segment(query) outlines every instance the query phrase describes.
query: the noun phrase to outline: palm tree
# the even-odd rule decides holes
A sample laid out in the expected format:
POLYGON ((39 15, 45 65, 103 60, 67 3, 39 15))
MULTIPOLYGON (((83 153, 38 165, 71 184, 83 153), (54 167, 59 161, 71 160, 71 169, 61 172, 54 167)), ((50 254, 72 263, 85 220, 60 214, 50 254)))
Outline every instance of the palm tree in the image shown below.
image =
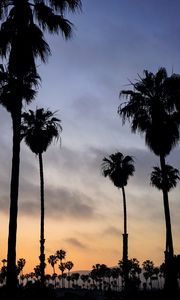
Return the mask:
MULTIPOLYGON (((67 261, 65 264, 65 266, 68 271, 68 278, 70 278, 70 272, 74 265, 72 261, 67 261)), ((70 280, 68 280, 68 288, 70 288, 70 280)))
POLYGON ((19 284, 21 284, 21 280, 23 279, 23 269, 26 263, 26 260, 24 258, 20 258, 17 262, 17 273, 19 276, 19 284))
POLYGON ((8 248, 7 261, 8 259, 7 270, 7 285, 9 286, 8 291, 11 291, 15 289, 17 284, 16 261, 16 239, 17 225, 18 203, 19 172, 20 158, 20 132, 21 116, 22 100, 26 101, 26 104, 30 102, 35 98, 36 94, 36 90, 38 83, 39 78, 37 74, 30 71, 28 74, 24 75, 20 86, 19 80, 16 76, 10 73, 1 65, 0 68, 0 103, 5 106, 7 110, 11 115, 13 127, 13 138, 12 161, 11 177, 10 190, 10 208, 9 225, 8 248))
POLYGON ((120 93, 120 97, 125 95, 127 101, 119 106, 118 111, 119 115, 122 117, 123 125, 127 119, 130 123, 132 132, 137 132, 145 134, 145 141, 147 145, 160 159, 160 165, 162 173, 162 187, 166 228, 166 239, 165 258, 167 270, 166 275, 166 287, 169 289, 173 289, 177 287, 177 280, 176 280, 173 268, 174 251, 171 227, 171 222, 169 206, 168 193, 166 182, 167 182, 165 169, 166 163, 165 159, 172 149, 179 142, 179 131, 180 117, 178 103, 180 95, 180 76, 176 74, 172 74, 169 78, 165 68, 160 68, 156 74, 151 73, 146 70, 144 72, 144 77, 139 79, 136 83, 132 83, 133 90, 122 90, 120 93))
POLYGON ((62 262, 60 262, 59 267, 58 265, 60 272, 61 270, 61 276, 62 288, 64 288, 64 275, 63 277, 64 273, 64 272, 66 268, 66 263, 62 262))
POLYGON ((123 201, 124 222, 123 243, 123 263, 124 277, 125 287, 126 287, 128 279, 128 270, 127 266, 128 260, 128 241, 127 220, 127 213, 126 202, 125 187, 127 184, 129 177, 133 175, 135 170, 134 165, 133 166, 134 161, 132 157, 130 156, 124 156, 122 153, 118 152, 114 153, 116 154, 111 154, 107 159, 106 156, 103 160, 102 167, 103 174, 106 178, 108 176, 113 183, 118 189, 120 188, 122 189, 123 201))
POLYGON ((56 256, 60 261, 61 264, 62 262, 62 260, 65 259, 66 255, 66 251, 62 249, 56 251, 56 256))
POLYGON ((21 273, 22 272, 24 267, 26 263, 26 260, 24 258, 20 258, 17 263, 17 268, 19 273, 21 273))
POLYGON ((7 262, 7 259, 2 259, 1 261, 3 264, 3 266, 6 266, 7 262))
POLYGON ((50 255, 48 258, 48 263, 52 266, 53 270, 53 274, 55 274, 55 265, 57 262, 57 257, 54 255, 50 255))
POLYGON ((55 114, 48 110, 40 109, 36 109, 36 111, 29 110, 29 113, 25 111, 22 115, 22 138, 24 138, 25 142, 30 148, 32 152, 39 156, 40 180, 40 196, 41 206, 40 239, 40 260, 41 280, 41 284, 44 285, 45 267, 45 262, 44 245, 45 241, 44 236, 44 183, 43 166, 43 162, 42 155, 47 149, 54 139, 58 139, 62 130, 60 123, 61 121, 55 117, 55 114))
MULTIPOLYGON (((166 164, 165 167, 166 182, 164 183, 166 186, 167 192, 168 192, 173 188, 175 188, 177 184, 177 180, 180 180, 179 174, 179 170, 175 168, 174 168, 170 165, 166 164)), ((155 187, 160 190, 163 190, 163 181, 162 170, 158 167, 153 167, 153 170, 151 174, 150 181, 151 185, 155 187)), ((172 262, 172 269, 175 270, 176 270, 176 262, 175 258, 172 262)), ((165 277, 166 275, 167 270, 167 266, 166 264, 165 271, 165 277)), ((176 273, 175 275, 177 275, 176 273)))
POLYGON ((60 1, 56 0, 52 1, 24 0, 19 1, 17 0, 0 0, 0 56, 6 60, 10 76, 16 84, 12 84, 17 93, 12 89, 8 95, 10 102, 1 101, 11 114, 13 127, 12 169, 11 174, 10 197, 9 237, 8 238, 8 256, 7 279, 8 290, 13 290, 17 287, 16 264, 16 243, 17 225, 18 203, 19 176, 20 156, 20 135, 21 113, 23 101, 27 102, 27 98, 22 92, 24 88, 24 81, 30 80, 29 73, 32 77, 37 77, 35 59, 40 58, 43 62, 47 62, 47 58, 50 54, 50 49, 43 36, 43 32, 47 31, 51 34, 55 34, 62 33, 66 40, 71 37, 73 24, 66 19, 65 15, 67 11, 74 12, 81 8, 81 0, 64 0, 60 1))
POLYGON ((145 272, 143 274, 146 280, 146 284, 148 280, 149 278, 150 280, 150 286, 152 290, 152 281, 151 279, 154 273, 154 265, 153 261, 149 260, 147 260, 142 263, 143 269, 145 272))
POLYGON ((41 277, 41 270, 40 265, 38 265, 34 268, 34 272, 33 275, 35 276, 36 280, 40 279, 38 278, 41 277))
MULTIPOLYGON (((177 180, 180 180, 179 173, 178 169, 174 168, 170 165, 166 164, 165 166, 166 180, 166 188, 168 192, 177 185, 177 180)), ((158 167, 153 167, 153 172, 152 170, 150 181, 151 181, 151 185, 154 186, 160 190, 164 189, 163 188, 163 183, 162 170, 158 167)))

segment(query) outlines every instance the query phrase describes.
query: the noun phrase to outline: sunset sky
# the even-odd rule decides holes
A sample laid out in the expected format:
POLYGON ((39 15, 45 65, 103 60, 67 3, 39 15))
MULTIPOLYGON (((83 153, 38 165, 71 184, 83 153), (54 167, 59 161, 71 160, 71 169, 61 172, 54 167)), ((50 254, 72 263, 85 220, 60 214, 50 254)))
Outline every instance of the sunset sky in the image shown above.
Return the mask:
MULTIPOLYGON (((52 144, 44 155, 45 197, 45 248, 46 258, 62 248, 67 251, 66 260, 73 260, 74 270, 91 269, 93 264, 103 263, 109 266, 116 266, 122 255, 123 208, 121 190, 116 189, 108 178, 102 177, 101 166, 103 157, 118 151, 134 157, 136 170, 134 177, 130 179, 126 188, 128 216, 129 250, 129 258, 136 257, 141 263, 147 259, 153 260, 156 265, 162 264, 165 245, 165 227, 162 194, 150 185, 150 175, 153 166, 158 165, 158 158, 146 147, 143 136, 132 134, 128 124, 122 127, 122 121, 116 112, 120 103, 119 94, 120 90, 130 88, 129 83, 136 80, 145 68, 155 73, 160 67, 165 67, 169 75, 173 72, 180 73, 180 2, 176 0, 82 0, 82 12, 66 16, 74 25, 74 34, 71 40, 65 41, 62 36, 45 37, 51 47, 52 55, 46 65, 38 63, 38 68, 42 81, 37 98, 26 110, 38 107, 44 107, 57 112, 57 116, 62 120, 62 144, 52 144)), ((17 243, 17 259, 22 257, 26 259, 25 272, 30 272, 39 262, 40 201, 39 196, 39 167, 37 158, 22 142, 17 243)), ((0 106, 0 209, 0 260, 6 258, 7 250, 9 199, 9 189, 11 169, 12 129, 10 115, 0 106)), ((180 184, 169 194, 175 254, 180 254, 180 184)), ((167 162, 180 169, 180 153, 179 146, 167 157, 167 162)), ((52 272, 51 267, 47 265, 46 272, 52 272)))

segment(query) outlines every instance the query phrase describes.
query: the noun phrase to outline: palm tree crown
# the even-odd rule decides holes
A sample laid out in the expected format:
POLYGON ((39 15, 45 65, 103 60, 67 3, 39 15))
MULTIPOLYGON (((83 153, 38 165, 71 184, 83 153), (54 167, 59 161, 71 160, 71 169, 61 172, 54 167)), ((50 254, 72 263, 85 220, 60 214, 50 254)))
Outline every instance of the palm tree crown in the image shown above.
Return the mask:
POLYGON ((146 70, 144 72, 144 78, 142 78, 134 84, 132 84, 134 90, 123 90, 120 92, 120 96, 125 96, 129 101, 121 104, 118 109, 118 113, 123 119, 123 123, 127 118, 131 123, 132 132, 138 131, 141 133, 145 133, 145 140, 150 149, 157 155, 168 155, 173 147, 178 143, 179 137, 179 130, 180 116, 177 110, 177 104, 180 99, 180 76, 175 74, 168 77, 165 68, 160 68, 156 74, 151 73, 146 70))
POLYGON ((65 260, 66 255, 66 251, 62 249, 56 251, 56 256, 60 261, 61 263, 64 258, 65 260))
POLYGON ((103 174, 106 178, 108 176, 112 182, 113 182, 116 187, 121 188, 127 185, 127 183, 129 176, 132 176, 135 170, 133 163, 134 161, 132 157, 130 156, 124 156, 122 153, 118 152, 114 153, 116 154, 111 154, 107 159, 106 156, 103 160, 102 166, 103 174))
POLYGON ((44 1, 34 0, 29 1, 27 0, 11 0, 13 1, 3 0, 0 4, 0 19, 2 22, 0 32, 0 55, 6 58, 7 54, 10 54, 8 63, 10 71, 20 74, 24 74, 31 69, 32 70, 36 70, 34 58, 39 57, 45 62, 50 53, 50 49, 43 36, 43 31, 47 31, 51 34, 58 34, 60 31, 66 39, 70 38, 72 34, 72 23, 65 18, 65 15, 67 11, 75 12, 76 10, 81 9, 81 0, 61 0, 63 1, 55 0, 44 1))
POLYGON ((13 114, 16 110, 17 105, 16 98, 24 100, 28 104, 34 99, 37 93, 37 88, 40 81, 40 76, 36 73, 30 72, 28 73, 24 76, 23 77, 21 85, 19 85, 19 81, 17 77, 8 71, 9 70, 2 65, 0 65, 0 102, 7 110, 9 112, 13 115, 13 114))
POLYGON ((56 114, 51 112, 51 111, 40 108, 35 111, 29 110, 29 113, 25 112, 22 115, 23 119, 22 124, 22 138, 24 137, 26 143, 30 148, 33 153, 38 154, 45 152, 51 143, 54 138, 57 139, 60 137, 60 133, 62 130, 62 128, 60 124, 60 120, 53 116, 56 114))
MULTIPOLYGON (((179 170, 175 168, 174 168, 170 165, 166 164, 165 168, 166 176, 166 182, 164 183, 168 192, 177 185, 177 180, 180 180, 179 174, 179 170)), ((154 170, 153 170, 151 174, 151 178, 150 178, 152 186, 154 186, 161 190, 163 189, 163 183, 162 170, 158 167, 153 167, 154 170)))

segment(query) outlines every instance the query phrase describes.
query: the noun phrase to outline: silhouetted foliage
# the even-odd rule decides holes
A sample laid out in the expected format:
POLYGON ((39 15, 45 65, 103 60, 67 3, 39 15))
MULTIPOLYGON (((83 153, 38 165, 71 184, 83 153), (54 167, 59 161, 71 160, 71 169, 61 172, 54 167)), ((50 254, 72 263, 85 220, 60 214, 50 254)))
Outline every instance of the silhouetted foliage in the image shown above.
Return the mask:
POLYGON ((163 184, 165 184, 168 192, 177 185, 177 180, 180 180, 179 173, 178 169, 174 168, 170 165, 167 165, 166 163, 165 167, 166 179, 165 177, 166 181, 167 182, 163 182, 162 171, 159 167, 153 167, 154 170, 152 171, 151 176, 151 184, 156 187, 160 190, 163 190, 163 184))
POLYGON ((21 137, 25 140, 25 143, 29 146, 33 153, 37 154, 39 158, 40 180, 40 192, 41 210, 40 243, 40 255, 41 281, 42 285, 44 285, 45 275, 45 260, 44 245, 45 241, 44 236, 44 213, 45 215, 44 206, 44 183, 43 166, 43 162, 42 155, 47 149, 54 139, 58 140, 59 139, 62 128, 60 124, 61 121, 55 117, 55 113, 53 113, 49 110, 45 110, 43 108, 39 109, 36 109, 36 111, 29 110, 29 113, 25 112, 22 115, 21 137))
POLYGON ((50 255, 48 258, 48 263, 52 266, 53 270, 54 275, 55 273, 55 265, 57 262, 58 258, 54 255, 50 255))
MULTIPOLYGON (((16 241, 17 225, 18 203, 19 172, 20 156, 20 136, 21 114, 23 100, 28 102, 29 96, 23 94, 25 82, 29 82, 33 87, 32 77, 37 77, 37 73, 35 61, 38 57, 45 63, 50 53, 50 48, 44 38, 43 32, 47 31, 51 34, 57 34, 61 32, 65 39, 72 37, 72 24, 65 16, 67 12, 74 12, 81 9, 81 0, 43 1, 31 0, 33 1, 23 0, 19 1, 15 0, 0 0, 0 56, 6 59, 7 63, 7 71, 10 90, 8 97, 5 97, 5 93, 3 90, 3 100, 1 96, 1 102, 7 107, 11 114, 13 126, 13 145, 11 183, 10 200, 9 236, 8 243, 8 270, 7 283, 10 291, 15 290, 17 285, 16 266, 16 241)), ((31 99, 35 97, 31 95, 31 99)))
POLYGON ((103 160, 102 167, 103 174, 106 178, 108 176, 115 186, 122 189, 123 199, 124 221, 123 245, 123 269, 124 281, 125 287, 126 287, 128 279, 128 243, 127 222, 127 215, 126 202, 125 187, 129 178, 129 177, 133 175, 135 170, 133 157, 129 156, 124 156, 122 153, 118 152, 114 153, 116 154, 111 154, 107 159, 106 156, 103 160))
POLYGON ((154 74, 144 69, 144 77, 140 77, 135 83, 131 83, 133 90, 122 90, 120 93, 120 97, 124 96, 127 100, 127 101, 119 105, 118 112, 121 117, 122 117, 123 125, 127 119, 130 123, 132 132, 138 132, 145 135, 145 141, 147 145, 155 154, 159 156, 163 182, 162 187, 166 227, 166 237, 165 260, 167 265, 166 284, 167 289, 174 290, 177 286, 177 282, 173 267, 174 253, 172 234, 171 227, 171 222, 167 187, 165 183, 167 182, 165 168, 166 165, 165 158, 177 144, 179 140, 179 135, 180 113, 179 107, 180 97, 180 76, 177 74, 172 74, 169 78, 165 68, 160 68, 156 74, 154 74))

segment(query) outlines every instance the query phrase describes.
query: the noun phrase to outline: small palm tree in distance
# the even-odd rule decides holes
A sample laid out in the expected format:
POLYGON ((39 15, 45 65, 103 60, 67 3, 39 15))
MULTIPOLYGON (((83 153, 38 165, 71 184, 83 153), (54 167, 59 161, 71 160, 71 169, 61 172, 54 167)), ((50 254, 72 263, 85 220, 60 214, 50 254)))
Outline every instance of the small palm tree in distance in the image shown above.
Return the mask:
POLYGON ((60 264, 64 258, 65 260, 66 255, 66 251, 62 249, 56 251, 56 257, 60 260, 60 264))
POLYGON ((68 288, 70 288, 70 272, 74 265, 75 264, 71 261, 67 261, 65 264, 66 268, 68 271, 68 278, 67 276, 68 280, 68 288))
POLYGON ((51 266, 53 270, 53 274, 55 274, 55 264, 56 264, 58 259, 57 259, 56 255, 50 255, 48 258, 48 262, 51 266))

